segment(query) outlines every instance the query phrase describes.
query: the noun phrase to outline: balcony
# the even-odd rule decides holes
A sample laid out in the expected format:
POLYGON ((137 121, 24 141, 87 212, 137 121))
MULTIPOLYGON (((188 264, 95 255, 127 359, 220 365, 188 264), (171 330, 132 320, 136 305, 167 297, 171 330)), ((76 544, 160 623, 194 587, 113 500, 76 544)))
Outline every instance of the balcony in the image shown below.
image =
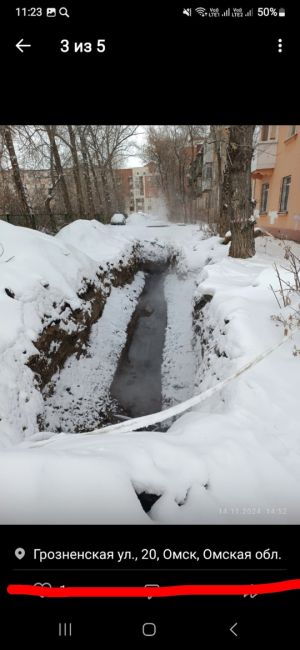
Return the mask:
POLYGON ((251 166, 252 176, 255 178, 260 178, 263 176, 270 176, 273 172, 276 163, 277 151, 277 141, 265 141, 257 143, 254 153, 251 166))

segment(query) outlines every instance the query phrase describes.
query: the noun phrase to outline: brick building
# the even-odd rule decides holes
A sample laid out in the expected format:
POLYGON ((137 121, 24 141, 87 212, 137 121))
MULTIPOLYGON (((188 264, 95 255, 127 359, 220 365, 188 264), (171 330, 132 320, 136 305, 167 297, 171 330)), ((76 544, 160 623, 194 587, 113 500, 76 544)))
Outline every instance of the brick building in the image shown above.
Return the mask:
POLYGON ((116 174, 118 185, 124 201, 126 213, 141 211, 144 212, 155 212, 161 204, 161 194, 159 184, 159 176, 156 170, 155 163, 151 162, 139 167, 120 169, 116 170, 116 174))

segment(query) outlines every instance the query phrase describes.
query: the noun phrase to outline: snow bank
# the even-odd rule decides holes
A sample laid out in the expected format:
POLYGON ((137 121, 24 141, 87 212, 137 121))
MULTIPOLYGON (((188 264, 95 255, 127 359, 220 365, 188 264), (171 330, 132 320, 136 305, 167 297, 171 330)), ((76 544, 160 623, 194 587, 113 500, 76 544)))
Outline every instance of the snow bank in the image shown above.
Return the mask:
POLYGON ((96 456, 74 454, 69 450, 65 452, 47 452, 35 454, 23 449, 16 449, 12 451, 3 451, 0 455, 0 477, 1 487, 5 484, 5 495, 2 491, 0 506, 2 524, 76 524, 91 524, 97 521, 108 524, 113 522, 117 519, 119 523, 127 523, 129 515, 131 522, 146 524, 149 520, 141 510, 128 474, 122 463, 96 456))
POLYGON ((132 249, 132 244, 135 240, 134 233, 130 232, 125 228, 121 231, 109 225, 105 225, 95 220, 78 220, 66 226, 60 230, 55 239, 64 244, 71 252, 80 250, 94 260, 105 265, 109 262, 111 264, 116 264, 120 258, 120 256, 124 257, 124 263, 128 262, 132 249))
MULTIPOLYGON (((46 326, 61 316, 62 305, 67 301, 70 309, 87 309, 87 304, 78 295, 87 279, 100 287, 100 283, 97 274, 101 262, 104 268, 109 264, 119 264, 120 258, 125 266, 131 256, 134 244, 134 235, 121 238, 113 227, 103 225, 95 221, 79 220, 65 227, 54 237, 26 228, 17 227, 0 220, 0 264, 1 268, 0 279, 0 368, 0 447, 17 442, 36 433, 37 417, 43 410, 43 400, 35 385, 33 373, 25 364, 31 356, 37 352, 34 343, 46 326)), ((73 325, 66 320, 65 331, 73 325)))

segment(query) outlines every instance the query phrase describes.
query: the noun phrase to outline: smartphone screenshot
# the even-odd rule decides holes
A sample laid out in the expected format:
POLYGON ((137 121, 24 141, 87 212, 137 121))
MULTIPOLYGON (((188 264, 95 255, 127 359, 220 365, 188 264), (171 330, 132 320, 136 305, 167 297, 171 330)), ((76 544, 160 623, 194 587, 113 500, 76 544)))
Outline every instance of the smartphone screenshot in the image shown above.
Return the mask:
POLYGON ((297 86, 299 8, 295 5, 193 5, 76 3, 66 2, 8 3, 1 9, 0 196, 0 603, 2 636, 14 643, 56 647, 122 643, 136 648, 215 643, 230 648, 238 644, 291 644, 299 637, 300 449, 299 402, 300 358, 300 125, 297 86))

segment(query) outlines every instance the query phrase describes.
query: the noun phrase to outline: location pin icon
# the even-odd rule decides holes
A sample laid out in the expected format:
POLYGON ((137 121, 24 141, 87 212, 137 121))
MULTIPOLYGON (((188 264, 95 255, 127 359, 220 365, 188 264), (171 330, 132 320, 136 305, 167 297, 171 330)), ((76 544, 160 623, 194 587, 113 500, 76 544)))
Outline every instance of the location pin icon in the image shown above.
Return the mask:
POLYGON ((22 560, 25 555, 25 550, 22 548, 20 547, 15 549, 15 555, 17 559, 22 560))

